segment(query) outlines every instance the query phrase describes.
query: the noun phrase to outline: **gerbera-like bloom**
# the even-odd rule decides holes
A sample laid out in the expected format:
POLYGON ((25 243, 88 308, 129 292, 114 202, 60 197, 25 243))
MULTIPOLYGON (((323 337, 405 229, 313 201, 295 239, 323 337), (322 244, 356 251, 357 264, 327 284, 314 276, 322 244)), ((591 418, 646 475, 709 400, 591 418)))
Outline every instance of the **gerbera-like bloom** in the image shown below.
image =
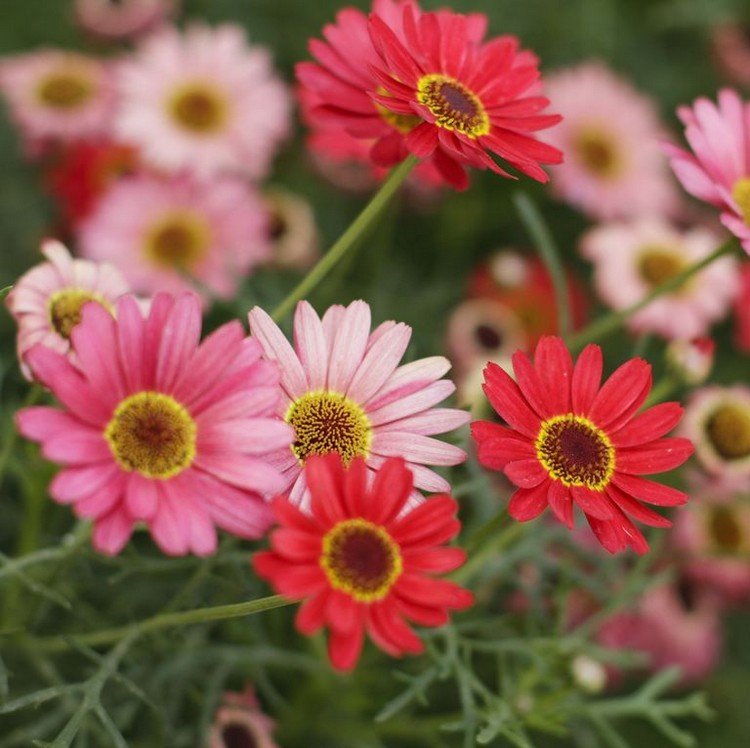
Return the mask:
POLYGON ((50 484, 50 495, 59 503, 72 504, 76 515, 94 520, 93 545, 99 552, 116 555, 128 541, 136 522, 146 522, 157 545, 168 555, 213 554, 217 545, 216 526, 244 538, 260 538, 271 522, 271 512, 263 497, 283 489, 283 477, 268 461, 269 454, 291 443, 292 429, 274 416, 280 394, 277 366, 263 359, 260 345, 246 337, 239 321, 226 324, 200 343, 201 305, 196 294, 156 295, 145 319, 134 297, 127 295, 118 300, 115 318, 99 304, 86 304, 81 323, 71 332, 78 365, 41 344, 29 349, 25 358, 36 379, 52 391, 64 408, 34 407, 23 409, 16 415, 19 432, 42 445, 43 456, 64 466, 50 484))
MULTIPOLYGON (((641 219, 633 222, 605 224, 590 231, 582 238, 581 253, 594 263, 594 283, 600 297, 613 309, 622 310, 640 301, 652 290, 677 276, 689 266, 707 257, 720 245, 721 239, 711 231, 699 228, 682 231, 659 219, 641 219)), ((713 262, 673 292, 662 295, 646 307, 628 318, 627 325, 632 331, 656 333, 670 339, 699 337, 707 333, 711 325, 727 315, 739 290, 737 261, 732 257, 726 256, 713 262)))
POLYGON ((670 527, 669 521, 642 503, 673 507, 687 502, 685 493, 640 476, 668 471, 684 463, 694 449, 686 438, 661 438, 678 424, 683 411, 678 403, 663 403, 638 414, 651 389, 651 366, 641 359, 633 359, 624 364, 600 386, 603 361, 600 347, 587 345, 575 365, 561 338, 544 336, 537 346, 533 362, 521 351, 512 356, 515 380, 497 365, 489 363, 485 371, 485 393, 496 412, 508 423, 507 427, 490 422, 473 422, 471 431, 477 443, 479 461, 487 468, 502 471, 518 488, 510 500, 509 513, 520 522, 534 519, 549 506, 560 521, 573 528, 575 504, 579 506, 601 545, 612 554, 630 547, 640 554, 648 551, 648 543, 628 515, 649 526, 670 527))
POLYGON ((714 340, 705 337, 692 339, 679 339, 672 341, 665 349, 665 359, 669 368, 678 380, 691 387, 697 386, 704 383, 710 375, 714 365, 716 345, 714 340))
POLYGON ((681 432, 695 443, 695 456, 704 468, 714 474, 725 478, 750 476, 750 388, 740 384, 728 387, 711 386, 695 391, 688 400, 681 432))
POLYGON ((91 212, 101 197, 114 181, 125 175, 133 172, 137 162, 137 154, 131 147, 116 143, 102 140, 77 142, 64 149, 49 173, 47 181, 49 189, 59 204, 64 220, 73 227, 91 212))
POLYGON ((191 288, 189 277, 193 278, 215 295, 224 298, 232 296, 242 278, 270 254, 267 232, 267 213, 261 197, 245 181, 230 177, 221 177, 209 182, 197 181, 187 177, 162 178, 144 174, 119 181, 102 197, 94 213, 80 226, 79 239, 82 254, 92 259, 110 261, 121 269, 136 292, 152 293, 161 290, 176 292, 191 288))
POLYGON ((110 312, 114 310, 115 302, 130 289, 125 279, 114 266, 104 263, 100 264, 79 259, 73 259, 64 245, 54 240, 48 240, 42 243, 42 252, 48 261, 35 266, 20 278, 6 298, 6 304, 18 326, 17 345, 18 357, 25 375, 31 375, 24 361, 25 353, 34 345, 41 344, 61 354, 72 356, 71 345, 71 333, 81 319, 82 307, 88 302, 97 302, 110 312))
POLYGON ((746 147, 750 139, 750 105, 744 102, 736 92, 726 88, 718 94, 718 105, 705 98, 697 99, 692 108, 683 105, 677 112, 685 127, 685 136, 691 148, 691 153, 668 143, 664 147, 671 158, 672 168, 685 189, 692 195, 720 209, 722 223, 740 240, 745 251, 750 252, 750 150, 746 147))
POLYGON ((103 135, 110 125, 114 104, 114 95, 111 72, 106 64, 78 53, 60 50, 47 49, 3 59, 0 65, 0 85, 10 107, 11 115, 28 141, 58 140, 65 141, 103 135))
POLYGON ((290 96, 274 70, 267 49, 249 46, 240 26, 222 25, 215 29, 194 24, 182 36, 176 29, 165 29, 148 38, 129 61, 120 67, 118 79, 121 102, 115 124, 120 139, 138 146, 145 161, 165 170, 188 169, 202 176, 211 176, 221 172, 244 173, 256 180, 265 176, 282 139, 287 135, 290 124, 290 96))
POLYGON ((735 319, 735 345, 741 351, 746 353, 750 352, 750 263, 744 263, 740 273, 740 291, 737 296, 734 309, 735 319))
POLYGON ((309 636, 326 625, 330 630, 328 650, 332 664, 339 670, 350 671, 359 659, 365 631, 377 646, 394 657, 423 652, 423 645, 404 619, 426 626, 439 626, 448 622, 448 610, 462 610, 473 604, 473 594, 451 582, 432 577, 461 567, 466 557, 462 549, 442 545, 458 534, 457 504, 449 495, 433 496, 416 508, 405 513, 413 489, 411 472, 400 459, 388 459, 374 480, 368 480, 368 471, 362 458, 355 458, 346 470, 338 454, 310 458, 305 469, 312 496, 309 515, 282 498, 275 499, 272 506, 280 527, 271 533, 271 551, 256 554, 252 562, 257 573, 269 581, 280 594, 303 602, 295 620, 299 631, 309 636))
POLYGON ((275 724, 273 720, 263 713, 251 685, 247 685, 243 693, 225 692, 210 729, 207 748, 279 748, 272 736, 275 724))
POLYGON ((270 263, 277 267, 299 269, 305 269, 311 266, 319 256, 318 243, 318 231, 313 210, 309 202, 301 196, 283 189, 273 188, 263 191, 263 199, 268 212, 267 228, 270 245, 270 263))
POLYGON ((424 465, 453 465, 463 462, 467 456, 462 449, 435 439, 432 435, 451 431, 469 422, 469 414, 458 409, 432 407, 454 393, 454 383, 441 378, 451 368, 448 359, 437 356, 398 366, 411 338, 411 327, 388 320, 371 332, 371 308, 363 301, 356 301, 345 307, 336 305, 329 308, 321 320, 308 302, 298 303, 294 318, 294 349, 279 328, 261 308, 255 307, 249 314, 251 332, 264 349, 266 356, 279 363, 284 394, 278 413, 296 430, 292 447, 279 450, 276 461, 291 486, 290 500, 296 504, 307 503, 307 478, 303 469, 309 457, 336 451, 348 465, 356 457, 364 458, 369 469, 377 471, 389 456, 403 457, 414 476, 415 488, 431 492, 449 491, 449 483, 424 465))
POLYGON ((174 14, 179 0, 75 0, 75 17, 79 25, 92 35, 106 39, 123 39, 136 37, 150 31, 174 14))
POLYGON ((563 123, 549 132, 549 141, 565 153, 565 163, 553 169, 552 189, 559 197, 593 218, 605 220, 644 215, 670 213, 677 205, 676 191, 659 142, 665 135, 655 103, 599 62, 588 62, 573 68, 560 71, 548 77, 545 86, 546 93, 553 105, 563 116, 563 123))

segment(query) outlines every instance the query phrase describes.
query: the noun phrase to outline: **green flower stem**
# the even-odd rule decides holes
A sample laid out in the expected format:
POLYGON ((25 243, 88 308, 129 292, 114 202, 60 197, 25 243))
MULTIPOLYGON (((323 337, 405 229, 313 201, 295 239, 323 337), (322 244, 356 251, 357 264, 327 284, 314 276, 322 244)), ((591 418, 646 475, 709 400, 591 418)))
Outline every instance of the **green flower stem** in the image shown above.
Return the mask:
POLYGON ((572 328, 572 318, 570 308, 570 296, 564 268, 560 258, 560 254, 549 229, 535 203, 525 193, 519 192, 512 197, 517 211, 533 240, 539 254, 551 276, 556 299, 558 323, 560 332, 563 336, 568 336, 572 328))
POLYGON ((75 644, 91 647, 96 647, 113 643, 135 634, 139 636, 160 629, 212 622, 247 616, 293 604, 294 601, 280 595, 274 595, 247 602, 168 613, 163 613, 137 623, 85 634, 60 636, 30 640, 30 644, 39 651, 54 652, 63 651, 71 648, 71 639, 75 644))
POLYGON ((277 322, 284 318, 299 300, 307 296, 328 274, 346 254, 362 237, 380 215, 419 160, 411 154, 401 164, 394 168, 367 205, 346 230, 305 277, 275 309, 271 316, 277 322))
POLYGON ((718 259, 736 251, 737 240, 733 238, 726 242, 702 260, 688 267, 670 280, 655 288, 640 301, 622 310, 610 313, 600 318, 585 328, 567 337, 567 343, 572 350, 580 350, 588 343, 596 341, 618 329, 629 317, 647 306, 654 300, 681 287, 685 282, 718 259))

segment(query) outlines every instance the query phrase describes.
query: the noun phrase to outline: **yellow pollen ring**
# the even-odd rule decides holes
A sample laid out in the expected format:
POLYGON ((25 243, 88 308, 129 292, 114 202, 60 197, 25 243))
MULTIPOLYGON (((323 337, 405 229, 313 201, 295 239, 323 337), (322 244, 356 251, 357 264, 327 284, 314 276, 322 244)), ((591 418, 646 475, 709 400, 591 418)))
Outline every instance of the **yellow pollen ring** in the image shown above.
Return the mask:
POLYGON ((609 483, 614 472, 616 463, 615 448, 606 433, 585 417, 569 413, 552 417, 542 422, 535 444, 538 460, 553 480, 557 480, 567 487, 584 487, 601 492, 609 483))
POLYGON ((743 177, 736 182, 732 191, 732 197, 739 207, 740 213, 745 223, 750 227, 750 177, 743 177))
POLYGON ((428 74, 419 79, 417 86, 417 100, 429 109, 435 117, 435 124, 447 130, 459 132, 473 139, 489 134, 491 127, 490 119, 479 97, 462 83, 452 77, 440 74, 428 74))
POLYGON ((69 339, 73 329, 81 322, 83 306, 88 302, 95 301, 102 305, 108 312, 113 313, 113 309, 110 303, 98 293, 76 287, 62 288, 50 296, 47 305, 51 326, 62 338, 69 339))
POLYGON ((71 111, 81 106, 91 99, 95 92, 96 86, 90 76, 81 69, 71 67, 67 69, 63 69, 51 73, 42 80, 37 87, 36 94, 39 102, 48 107, 63 111, 71 111))
POLYGON ((175 476, 191 465, 196 453, 197 425, 185 407, 169 395, 152 391, 142 391, 126 398, 118 405, 104 431, 104 436, 118 465, 127 472, 135 471, 148 478, 167 479, 175 476))
POLYGON ((174 93, 169 102, 169 110, 174 121, 184 129, 196 135, 207 135, 215 133, 225 127, 229 114, 229 102, 225 93, 210 82, 194 81, 185 84, 174 93))
POLYGON ((361 518, 356 518, 338 522, 322 539, 322 551, 319 562, 331 586, 360 602, 369 603, 384 599, 403 571, 403 562, 399 545, 383 527, 361 518))

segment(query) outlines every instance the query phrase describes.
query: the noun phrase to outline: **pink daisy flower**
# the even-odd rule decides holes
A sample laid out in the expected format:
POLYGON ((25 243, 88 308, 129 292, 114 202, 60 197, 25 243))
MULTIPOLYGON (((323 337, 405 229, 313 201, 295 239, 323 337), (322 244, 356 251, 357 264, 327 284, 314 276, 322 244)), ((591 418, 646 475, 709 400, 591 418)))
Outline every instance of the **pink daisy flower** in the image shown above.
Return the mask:
POLYGON ((239 282, 258 264, 271 256, 267 228, 268 215, 262 198, 244 181, 226 176, 209 182, 196 181, 186 177, 163 178, 144 174, 119 181, 102 197, 95 211, 80 227, 79 238, 82 255, 95 260, 110 261, 119 267, 137 292, 152 293, 159 290, 175 292, 191 288, 189 276, 218 297, 227 298, 233 295, 239 282))
POLYGON ((273 737, 275 722, 263 713, 252 686, 248 684, 243 693, 225 692, 209 732, 207 748, 279 748, 273 737))
POLYGON ((158 168, 169 170, 188 169, 206 177, 222 172, 240 172, 258 180, 266 175, 281 140, 289 133, 290 98, 286 88, 275 72, 267 49, 249 46, 244 32, 239 26, 223 25, 214 29, 201 25, 192 25, 183 35, 174 29, 166 29, 145 40, 132 59, 121 66, 118 79, 121 103, 115 125, 121 139, 139 147, 144 159, 158 168))
POLYGON ((750 104, 744 102, 736 92, 729 88, 719 92, 717 105, 705 98, 698 99, 692 107, 679 107, 678 114, 685 126, 685 136, 692 151, 686 151, 670 143, 664 146, 671 159, 672 168, 685 189, 693 196, 720 209, 722 222, 741 242, 744 249, 750 254, 750 140, 750 104))
POLYGON ((94 520, 93 545, 100 553, 117 554, 127 542, 137 521, 147 525, 156 544, 168 555, 211 554, 217 547, 216 526, 244 538, 260 538, 273 519, 263 496, 283 489, 284 477, 267 461, 270 453, 288 446, 293 435, 290 427, 274 417, 280 393, 276 366, 262 359, 261 346, 246 337, 239 321, 222 326, 200 344, 201 305, 196 295, 157 295, 145 319, 135 299, 127 294, 116 303, 116 319, 97 304, 86 304, 82 321, 71 333, 79 364, 39 344, 30 349, 25 358, 36 379, 52 391, 64 408, 32 407, 19 411, 16 422, 22 435, 41 444, 43 456, 64 466, 50 484, 50 494, 58 503, 71 504, 76 515, 94 520))
POLYGON ((11 115, 27 141, 34 142, 53 140, 67 141, 105 134, 110 125, 115 101, 110 68, 100 61, 75 52, 51 49, 44 49, 38 51, 6 58, 0 62, 0 87, 9 104, 11 115))
POLYGON ((551 130, 547 139, 565 153, 565 163, 553 168, 552 189, 559 197, 593 218, 605 220, 642 215, 671 213, 677 205, 676 191, 659 144, 664 132, 655 103, 599 62, 589 62, 561 71, 547 77, 545 87, 547 96, 564 118, 561 125, 551 130))
POLYGON ((279 363, 284 394, 278 412, 295 430, 295 440, 290 448, 279 449, 274 462, 284 474, 291 488, 290 499, 295 504, 308 503, 307 481, 303 467, 309 456, 338 452, 347 465, 356 457, 363 457, 370 471, 377 471, 388 457, 402 457, 413 474, 415 488, 430 492, 446 492, 450 484, 425 465, 453 465, 463 462, 467 454, 461 449, 431 437, 453 430, 469 422, 469 414, 458 409, 433 407, 454 392, 454 383, 441 378, 451 366, 444 357, 433 357, 398 366, 411 338, 411 328, 402 323, 385 322, 371 332, 371 308, 363 301, 356 301, 347 306, 331 306, 320 319, 308 302, 298 303, 294 318, 294 348, 287 340, 279 328, 262 309, 256 307, 248 314, 252 335, 262 346, 267 357, 279 363))
POLYGON ((95 36, 107 39, 124 39, 136 37, 150 31, 174 14, 179 0, 75 0, 74 8, 76 21, 84 30, 95 36))
MULTIPOLYGON (((639 301, 655 288, 675 277, 689 266, 709 256, 722 241, 716 234, 701 228, 682 231, 659 219, 638 219, 629 223, 610 223, 595 228, 582 237, 581 253, 594 263, 594 284, 601 299, 614 310, 622 310, 639 301)), ((734 258, 726 256, 712 263, 675 291, 662 295, 642 310, 629 317, 627 325, 632 331, 657 333, 667 338, 693 338, 705 335, 712 324, 728 315, 739 290, 738 266, 734 258)))
POLYGON ((31 269, 18 280, 6 298, 5 302, 18 327, 17 344, 18 357, 25 375, 30 377, 30 372, 24 361, 25 354, 34 345, 41 344, 61 354, 73 357, 71 346, 71 333, 81 319, 82 307, 88 302, 97 302, 110 312, 114 311, 114 305, 118 298, 130 290, 126 280, 114 266, 105 263, 99 264, 79 259, 73 259, 64 245, 54 240, 46 240, 42 245, 42 253, 48 260, 31 269))

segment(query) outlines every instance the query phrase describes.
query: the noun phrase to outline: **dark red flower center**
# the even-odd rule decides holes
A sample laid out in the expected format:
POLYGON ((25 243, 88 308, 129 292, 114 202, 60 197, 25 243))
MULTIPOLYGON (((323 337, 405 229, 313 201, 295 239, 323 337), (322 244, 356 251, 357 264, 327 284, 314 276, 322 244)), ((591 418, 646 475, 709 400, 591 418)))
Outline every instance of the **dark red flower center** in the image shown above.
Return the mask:
POLYGON ((422 77, 417 84, 417 100, 429 109, 435 118, 435 124, 445 129, 459 132, 471 138, 475 138, 486 135, 490 132, 490 120, 480 98, 459 81, 443 74, 429 74, 422 77))
POLYGON ((361 518, 340 521, 323 537, 323 551, 319 562, 327 576, 331 586, 348 594, 359 602, 371 602, 385 597, 403 569, 403 565, 399 546, 384 528, 361 518))
POLYGON ((258 748, 258 743, 254 736, 246 726, 239 724, 231 724, 222 729, 221 737, 223 742, 224 748, 258 748))
POLYGON ((543 422, 535 444, 538 458, 551 477, 567 486, 584 486, 594 490, 602 490, 609 482, 614 471, 615 459, 615 450, 607 435, 593 423, 584 417, 571 414, 566 414, 553 417, 543 422))
POLYGON ((727 460, 737 460, 750 457, 750 410, 733 404, 725 404, 717 408, 711 415, 706 424, 706 431, 713 447, 720 456, 727 460))
POLYGON ((503 341, 503 335, 499 330, 487 324, 479 324, 475 329, 475 336, 480 345, 484 348, 490 350, 494 350, 500 347, 503 341))

